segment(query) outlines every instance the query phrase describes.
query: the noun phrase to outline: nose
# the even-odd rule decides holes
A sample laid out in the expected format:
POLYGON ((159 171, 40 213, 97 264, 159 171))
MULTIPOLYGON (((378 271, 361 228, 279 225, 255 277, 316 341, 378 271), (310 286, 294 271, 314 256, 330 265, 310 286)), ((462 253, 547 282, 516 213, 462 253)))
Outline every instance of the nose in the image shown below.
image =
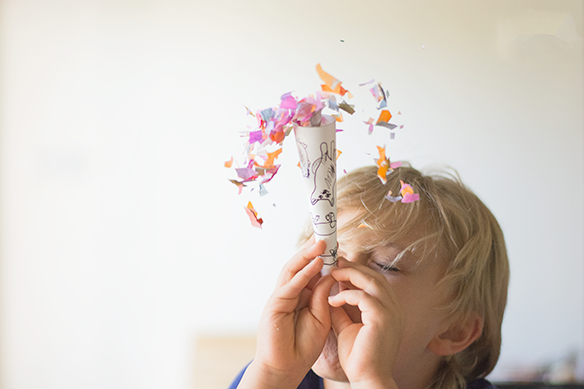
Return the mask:
POLYGON ((368 255, 364 254, 365 253, 353 252, 344 252, 338 256, 340 257, 338 258, 354 263, 363 265, 367 265, 368 259, 368 255))

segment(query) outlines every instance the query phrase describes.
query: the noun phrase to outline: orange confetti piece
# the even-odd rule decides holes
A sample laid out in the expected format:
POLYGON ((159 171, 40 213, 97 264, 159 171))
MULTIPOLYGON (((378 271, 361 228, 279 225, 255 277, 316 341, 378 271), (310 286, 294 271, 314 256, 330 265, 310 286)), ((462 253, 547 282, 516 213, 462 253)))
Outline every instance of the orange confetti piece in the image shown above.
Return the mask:
POLYGON ((377 174, 384 185, 387 181, 386 179, 388 171, 390 167, 389 159, 386 156, 385 147, 383 147, 377 146, 377 147, 379 154, 379 158, 376 163, 379 168, 377 174))
POLYGON ((251 202, 248 202, 248 203, 247 207, 244 207, 245 210, 253 226, 258 228, 262 228, 263 220, 264 219, 259 218, 257 213, 254 208, 251 202))
POLYGON ((266 161, 263 166, 264 167, 268 168, 274 165, 274 162, 282 152, 282 148, 279 149, 271 153, 267 153, 268 157, 266 161))
POLYGON ((321 84, 321 90, 324 92, 334 93, 333 89, 328 86, 323 84, 322 86, 321 84))
MULTIPOLYGON (((343 96, 348 93, 350 94, 350 92, 342 87, 339 83, 334 89, 330 87, 327 85, 321 85, 321 89, 323 92, 327 92, 337 94, 343 96)), ((352 97, 352 95, 349 96, 352 97)))
POLYGON ((336 122, 343 122, 343 117, 341 113, 339 113, 339 115, 335 117, 336 122))
POLYGON ((231 168, 233 164, 233 158, 232 156, 230 160, 225 162, 224 165, 227 168, 231 168))
POLYGON ((410 185, 405 183, 401 180, 400 181, 401 185, 400 194, 403 196, 401 197, 405 197, 406 194, 414 194, 414 190, 413 189, 410 185))
POLYGON ((279 132, 274 132, 270 133, 270 139, 275 143, 281 143, 284 139, 286 135, 285 132, 281 131, 277 131, 279 132))
POLYGON ((390 112, 387 110, 382 110, 382 111, 377 121, 377 124, 381 123, 379 122, 384 122, 388 123, 392 116, 390 112))
POLYGON ((377 173, 378 175, 378 176, 384 185, 386 184, 387 180, 386 178, 388 170, 388 165, 383 165, 385 166, 380 166, 377 173))
POLYGON ((320 64, 317 64, 316 69, 318 74, 321 79, 330 89, 335 90, 335 89, 340 83, 340 81, 323 70, 320 64))
POLYGON ((381 162, 386 160, 387 159, 385 149, 384 147, 377 146, 377 147, 379 154, 379 158, 376 165, 381 166, 381 162))
POLYGON ((337 155, 336 160, 338 160, 340 156, 342 153, 343 152, 337 149, 336 152, 337 150, 337 155))

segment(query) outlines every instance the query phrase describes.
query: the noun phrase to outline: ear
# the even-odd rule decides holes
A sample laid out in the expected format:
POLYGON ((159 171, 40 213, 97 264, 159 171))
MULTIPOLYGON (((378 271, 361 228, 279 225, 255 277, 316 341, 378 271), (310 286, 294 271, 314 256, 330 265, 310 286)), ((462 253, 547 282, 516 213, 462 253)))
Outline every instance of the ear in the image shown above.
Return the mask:
POLYGON ((439 333, 432 339, 428 345, 428 349, 434 353, 441 356, 453 355, 465 349, 469 346, 482 334, 484 322, 483 318, 477 313, 470 313, 463 322, 453 320, 449 325, 447 329, 439 333))

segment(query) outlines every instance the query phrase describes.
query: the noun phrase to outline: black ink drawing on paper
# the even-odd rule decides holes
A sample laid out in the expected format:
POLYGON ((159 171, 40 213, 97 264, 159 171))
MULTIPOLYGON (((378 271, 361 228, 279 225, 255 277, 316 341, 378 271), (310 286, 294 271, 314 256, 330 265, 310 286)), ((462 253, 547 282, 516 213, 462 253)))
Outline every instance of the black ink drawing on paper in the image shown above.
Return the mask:
POLYGON ((336 265, 337 261, 337 246, 335 246, 335 247, 328 250, 328 253, 326 252, 322 255, 321 256, 324 262, 324 265, 331 266, 332 264, 332 266, 336 265))
POLYGON ((308 157, 307 146, 305 143, 301 142, 296 139, 296 142, 299 156, 302 175, 304 178, 308 178, 310 175, 310 162, 308 157))
POLYGON ((327 255, 327 257, 332 257, 333 261, 332 263, 324 263, 327 265, 336 265, 337 261, 337 253, 338 247, 335 247, 329 250, 330 255, 327 255))
POLYGON ((317 215, 312 217, 312 222, 315 234, 321 236, 327 236, 331 235, 336 232, 336 228, 337 222, 334 212, 330 212, 321 220, 321 215, 317 215))
POLYGON ((330 151, 326 142, 320 144, 321 157, 314 161, 312 165, 312 171, 314 179, 314 188, 310 197, 311 204, 314 205, 319 201, 328 201, 331 207, 335 205, 336 174, 335 157, 336 152, 334 142, 331 140, 330 151))

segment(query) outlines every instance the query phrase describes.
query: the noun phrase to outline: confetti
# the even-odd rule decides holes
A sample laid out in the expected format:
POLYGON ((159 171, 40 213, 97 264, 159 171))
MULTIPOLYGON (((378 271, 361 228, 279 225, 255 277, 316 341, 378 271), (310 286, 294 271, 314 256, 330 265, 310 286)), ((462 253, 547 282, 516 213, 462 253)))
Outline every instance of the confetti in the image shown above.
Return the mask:
POLYGON ((401 179, 400 182, 402 186, 401 185, 400 193, 403 198, 401 201, 403 203, 409 203, 414 202, 419 200, 419 194, 415 194, 413 189, 411 185, 404 183, 401 179))
POLYGON ((341 83, 340 81, 324 71, 319 63, 316 67, 317 72, 322 81, 324 82, 326 86, 332 90, 335 90, 341 83))
POLYGON ((370 89, 370 91, 373 96, 379 104, 378 109, 384 108, 387 107, 387 96, 381 85, 381 83, 379 83, 370 89))
POLYGON ((387 110, 382 110, 376 124, 378 124, 382 122, 389 122, 389 121, 392 117, 391 113, 387 110))
POLYGON ((401 196, 392 196, 392 192, 391 189, 385 197, 389 201, 395 203, 400 201, 403 203, 411 203, 419 200, 419 194, 414 193, 413 189, 410 185, 405 183, 401 180, 400 180, 402 187, 400 191, 401 196))
POLYGON ((338 106, 339 108, 352 115, 355 112, 354 105, 350 105, 346 103, 347 102, 343 100, 338 106))
POLYGON ((260 184, 259 187, 259 193, 261 197, 262 197, 268 194, 268 192, 263 184, 260 184))
POLYGON ((419 201, 419 194, 409 193, 407 193, 403 198, 401 201, 403 203, 409 203, 417 201, 419 201))
POLYGON ((241 182, 234 180, 228 180, 237 186, 238 188, 238 194, 241 194, 242 192, 243 187, 245 187, 245 185, 241 182))
MULTIPOLYGON (((237 177, 228 180, 238 187, 238 194, 241 194, 244 188, 251 193, 257 193, 261 196, 266 196, 268 192, 265 185, 275 177, 281 165, 276 162, 283 151, 283 141, 292 131, 295 124, 304 127, 319 127, 326 115, 331 115, 339 122, 344 122, 343 112, 352 115, 356 112, 355 105, 349 103, 345 100, 353 97, 350 91, 344 88, 341 81, 324 70, 321 65, 317 64, 316 71, 322 82, 319 89, 312 94, 303 98, 299 98, 288 92, 280 96, 279 104, 275 106, 253 111, 244 105, 246 113, 255 124, 256 128, 244 132, 245 145, 242 157, 237 157, 237 163, 234 157, 224 163, 225 167, 235 170, 237 177)), ((358 86, 368 88, 376 103, 377 110, 387 107, 388 92, 382 88, 381 83, 376 83, 374 78, 358 86)), ((375 126, 381 126, 392 129, 397 126, 389 122, 392 117, 387 109, 383 109, 376 121, 372 118, 364 122, 368 129, 368 134, 372 133, 375 126)), ((379 156, 379 177, 384 177, 393 170, 388 158, 379 156)), ((262 220, 257 217, 257 213, 250 202, 245 208, 254 226, 261 228, 262 220)), ((337 160, 342 153, 337 149, 337 160)))
POLYGON ((385 145, 384 147, 377 146, 379 157, 376 161, 376 163, 379 168, 377 174, 381 181, 385 184, 387 175, 393 172, 394 170, 402 165, 402 161, 395 162, 391 162, 386 155, 385 145))
POLYGON ((358 85, 361 87, 372 83, 375 82, 375 79, 372 79, 368 81, 360 84, 358 85))
POLYGON ((388 128, 392 130, 397 127, 397 125, 389 123, 389 121, 392 117, 391 113, 387 110, 382 110, 378 119, 376 123, 377 126, 382 126, 388 128))
POLYGON ((388 169, 390 168, 389 164, 389 160, 386 156, 385 151, 385 147, 383 147, 377 146, 378 151, 379 153, 379 157, 376 163, 379 168, 377 174, 379 178, 383 184, 386 184, 387 180, 386 179, 388 173, 388 169))
POLYGON ((258 215, 253 206, 251 202, 248 202, 247 206, 245 207, 244 208, 250 219, 252 226, 259 228, 262 228, 263 220, 260 218, 258 218, 258 215))
POLYGON ((402 196, 398 196, 394 197, 392 196, 392 192, 391 189, 385 197, 389 201, 394 203, 399 201, 402 200, 402 196))

